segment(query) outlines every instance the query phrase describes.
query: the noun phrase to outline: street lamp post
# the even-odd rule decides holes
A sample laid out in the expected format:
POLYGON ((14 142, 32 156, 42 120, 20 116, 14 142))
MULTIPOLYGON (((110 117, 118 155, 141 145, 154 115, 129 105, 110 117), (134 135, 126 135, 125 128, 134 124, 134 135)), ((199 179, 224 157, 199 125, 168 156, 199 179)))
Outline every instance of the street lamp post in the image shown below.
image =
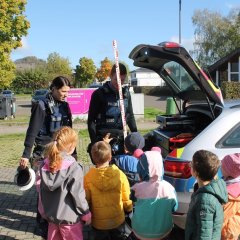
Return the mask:
POLYGON ((179 0, 179 44, 181 44, 181 0, 179 0))

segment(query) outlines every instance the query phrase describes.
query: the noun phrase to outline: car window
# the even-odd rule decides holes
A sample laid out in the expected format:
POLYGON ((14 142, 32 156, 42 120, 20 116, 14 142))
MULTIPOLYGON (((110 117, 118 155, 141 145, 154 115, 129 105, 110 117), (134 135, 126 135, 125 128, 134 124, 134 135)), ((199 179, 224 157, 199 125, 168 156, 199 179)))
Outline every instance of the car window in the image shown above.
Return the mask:
POLYGON ((186 70, 183 66, 176 62, 172 61, 169 62, 165 63, 163 66, 161 74, 163 74, 165 78, 166 77, 171 79, 171 83, 172 81, 178 89, 182 92, 183 91, 193 90, 197 90, 201 89, 199 87, 188 72, 186 70))
POLYGON ((228 134, 224 136, 224 138, 220 140, 220 141, 217 145, 220 147, 224 147, 228 148, 230 147, 235 148, 239 148, 240 146, 240 124, 237 124, 228 134))
POLYGON ((9 90, 4 90, 3 93, 6 94, 11 94, 11 91, 9 90))
POLYGON ((35 96, 42 95, 46 94, 47 92, 47 90, 39 90, 35 91, 35 95, 34 93, 35 96))

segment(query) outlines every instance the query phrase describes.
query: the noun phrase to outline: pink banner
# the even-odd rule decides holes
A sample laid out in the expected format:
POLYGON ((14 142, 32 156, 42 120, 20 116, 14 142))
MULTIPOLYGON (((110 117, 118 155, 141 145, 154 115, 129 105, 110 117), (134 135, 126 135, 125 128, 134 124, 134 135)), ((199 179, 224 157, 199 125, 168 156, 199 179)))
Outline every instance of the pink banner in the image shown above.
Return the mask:
POLYGON ((90 101, 92 93, 97 89, 93 88, 82 88, 76 89, 78 88, 73 88, 71 89, 70 89, 67 101, 69 104, 71 111, 72 115, 87 114, 89 109, 90 101))

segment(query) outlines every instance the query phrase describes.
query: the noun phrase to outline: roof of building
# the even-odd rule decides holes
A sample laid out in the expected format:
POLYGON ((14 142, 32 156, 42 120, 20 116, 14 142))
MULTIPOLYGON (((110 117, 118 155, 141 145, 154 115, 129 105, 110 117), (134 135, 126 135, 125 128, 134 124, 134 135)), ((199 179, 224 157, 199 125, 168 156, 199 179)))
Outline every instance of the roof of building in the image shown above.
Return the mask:
POLYGON ((235 50, 231 52, 227 55, 216 62, 210 66, 208 68, 209 72, 212 72, 218 69, 223 65, 225 64, 231 59, 236 56, 240 56, 240 48, 239 48, 235 49, 235 50))

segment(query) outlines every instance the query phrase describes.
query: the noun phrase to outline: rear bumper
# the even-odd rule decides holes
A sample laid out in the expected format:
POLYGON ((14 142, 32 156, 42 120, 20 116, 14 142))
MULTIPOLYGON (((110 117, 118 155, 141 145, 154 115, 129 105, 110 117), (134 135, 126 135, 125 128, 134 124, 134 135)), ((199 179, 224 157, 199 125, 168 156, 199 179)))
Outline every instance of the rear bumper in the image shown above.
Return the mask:
POLYGON ((191 198, 191 192, 184 192, 186 193, 181 192, 177 192, 178 208, 176 212, 176 213, 173 214, 173 218, 174 224, 183 229, 185 229, 185 225, 187 213, 189 205, 191 198))

